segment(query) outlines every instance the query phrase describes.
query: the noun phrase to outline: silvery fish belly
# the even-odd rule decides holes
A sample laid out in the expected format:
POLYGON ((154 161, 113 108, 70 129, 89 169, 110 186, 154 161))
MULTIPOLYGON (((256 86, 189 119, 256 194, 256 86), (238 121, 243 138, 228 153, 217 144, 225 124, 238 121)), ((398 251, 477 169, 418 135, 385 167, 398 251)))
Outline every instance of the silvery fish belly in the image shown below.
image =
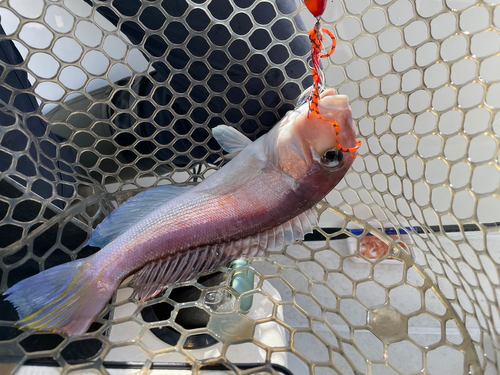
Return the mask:
MULTIPOLYGON (((304 104, 288 114, 267 134, 252 142, 232 128, 225 126, 214 128, 213 135, 233 159, 217 172, 195 187, 160 186, 139 194, 122 205, 96 228, 88 244, 101 247, 100 251, 91 257, 55 267, 22 281, 5 292, 7 298, 16 308, 20 317, 18 326, 76 335, 83 334, 103 309, 124 278, 135 273, 134 284, 141 300, 152 298, 171 284, 185 281, 242 256, 254 256, 267 249, 279 249, 301 238, 316 225, 316 215, 313 206, 327 195, 343 177, 353 163, 356 153, 336 150, 336 130, 329 122, 308 114, 308 105, 304 104)), ((340 142, 344 147, 354 147, 356 143, 351 111, 346 96, 335 95, 332 89, 323 94, 320 104, 320 111, 327 120, 339 122, 340 142)))

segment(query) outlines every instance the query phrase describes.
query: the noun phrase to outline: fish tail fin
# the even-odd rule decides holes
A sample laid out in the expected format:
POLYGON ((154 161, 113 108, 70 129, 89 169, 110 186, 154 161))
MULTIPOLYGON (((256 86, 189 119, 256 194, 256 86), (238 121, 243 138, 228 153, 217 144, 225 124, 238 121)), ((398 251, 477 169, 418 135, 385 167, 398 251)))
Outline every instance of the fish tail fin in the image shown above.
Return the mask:
POLYGON ((70 262, 54 267, 22 281, 15 285, 4 293, 16 309, 21 319, 17 324, 20 328, 29 328, 39 330, 78 335, 84 334, 94 320, 104 308, 116 289, 107 285, 98 278, 85 271, 89 263, 87 259, 70 262))

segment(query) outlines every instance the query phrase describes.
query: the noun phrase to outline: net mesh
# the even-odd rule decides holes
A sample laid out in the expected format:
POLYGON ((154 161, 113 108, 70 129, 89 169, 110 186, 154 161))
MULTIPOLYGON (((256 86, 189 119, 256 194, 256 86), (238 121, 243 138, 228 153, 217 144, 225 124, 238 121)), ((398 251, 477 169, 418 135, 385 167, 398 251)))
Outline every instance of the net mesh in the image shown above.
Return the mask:
MULTIPOLYGON (((169 290, 160 297, 139 305, 127 281, 87 335, 78 338, 16 330, 16 314, 8 302, 0 301, 0 367, 4 374, 23 370, 28 364, 47 363, 62 366, 64 373, 106 373, 118 361, 146 372, 174 363, 190 365, 179 373, 285 373, 286 367, 294 374, 498 374, 500 237, 498 231, 500 173, 497 161, 500 127, 500 8, 497 1, 451 0, 444 1, 336 0, 329 2, 322 24, 337 35, 337 49, 324 67, 326 84, 349 96, 362 145, 352 170, 317 209, 320 219, 318 230, 299 244, 251 261, 242 270, 224 269, 211 279, 204 276, 169 290), (254 274, 255 288, 240 295, 230 285, 239 271, 254 274), (239 308, 252 296, 252 308, 246 314, 239 308), (197 315, 202 324, 192 324, 187 317, 197 315), (213 303, 222 297, 226 305, 213 303)), ((194 184, 217 170, 222 152, 209 130, 220 123, 228 123, 253 139, 267 131, 294 104, 301 91, 311 85, 307 60, 310 49, 306 31, 316 22, 300 2, 243 0, 91 1, 4 0, 0 2, 1 25, 4 31, 0 38, 0 172, 0 292, 21 279, 58 264, 91 254, 95 249, 84 247, 94 227, 117 206, 144 188, 166 184, 194 184)))

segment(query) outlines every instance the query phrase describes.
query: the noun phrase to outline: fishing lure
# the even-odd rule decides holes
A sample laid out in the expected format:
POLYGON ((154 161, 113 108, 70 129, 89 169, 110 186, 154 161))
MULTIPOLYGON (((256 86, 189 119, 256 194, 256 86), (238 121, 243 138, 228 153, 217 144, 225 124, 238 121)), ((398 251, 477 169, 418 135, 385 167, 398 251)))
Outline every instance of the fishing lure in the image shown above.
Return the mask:
POLYGON ((305 5, 317 20, 316 24, 309 34, 312 47, 311 53, 312 65, 312 74, 314 82, 312 91, 308 99, 309 103, 309 113, 321 119, 330 123, 335 128, 337 136, 336 142, 338 149, 346 152, 350 152, 353 159, 357 156, 356 152, 362 144, 361 141, 358 141, 356 147, 348 148, 341 145, 339 138, 340 134, 340 130, 338 122, 329 120, 320 114, 319 107, 320 94, 322 90, 323 74, 321 68, 320 60, 330 57, 334 52, 336 48, 336 39, 334 35, 330 30, 322 28, 320 18, 326 9, 327 0, 305 0, 305 5), (332 46, 330 50, 326 53, 322 54, 323 48, 323 33, 325 33, 331 38, 332 46))

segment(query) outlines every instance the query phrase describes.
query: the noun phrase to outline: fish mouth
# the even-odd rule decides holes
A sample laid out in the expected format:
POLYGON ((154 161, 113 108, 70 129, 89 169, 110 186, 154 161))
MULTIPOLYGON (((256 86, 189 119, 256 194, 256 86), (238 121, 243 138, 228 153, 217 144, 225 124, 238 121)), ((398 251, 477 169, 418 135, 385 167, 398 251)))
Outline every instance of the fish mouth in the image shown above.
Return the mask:
POLYGON ((335 138, 336 147, 344 151, 349 151, 354 155, 356 144, 356 138, 351 108, 349 104, 349 97, 346 95, 336 95, 332 89, 331 91, 320 100, 320 106, 319 110, 321 115, 331 124, 335 127, 335 138))
POLYGON ((345 110, 349 110, 350 108, 349 103, 349 99, 347 95, 330 95, 323 97, 320 101, 320 106, 323 107, 328 110, 339 110, 337 111, 345 110))

